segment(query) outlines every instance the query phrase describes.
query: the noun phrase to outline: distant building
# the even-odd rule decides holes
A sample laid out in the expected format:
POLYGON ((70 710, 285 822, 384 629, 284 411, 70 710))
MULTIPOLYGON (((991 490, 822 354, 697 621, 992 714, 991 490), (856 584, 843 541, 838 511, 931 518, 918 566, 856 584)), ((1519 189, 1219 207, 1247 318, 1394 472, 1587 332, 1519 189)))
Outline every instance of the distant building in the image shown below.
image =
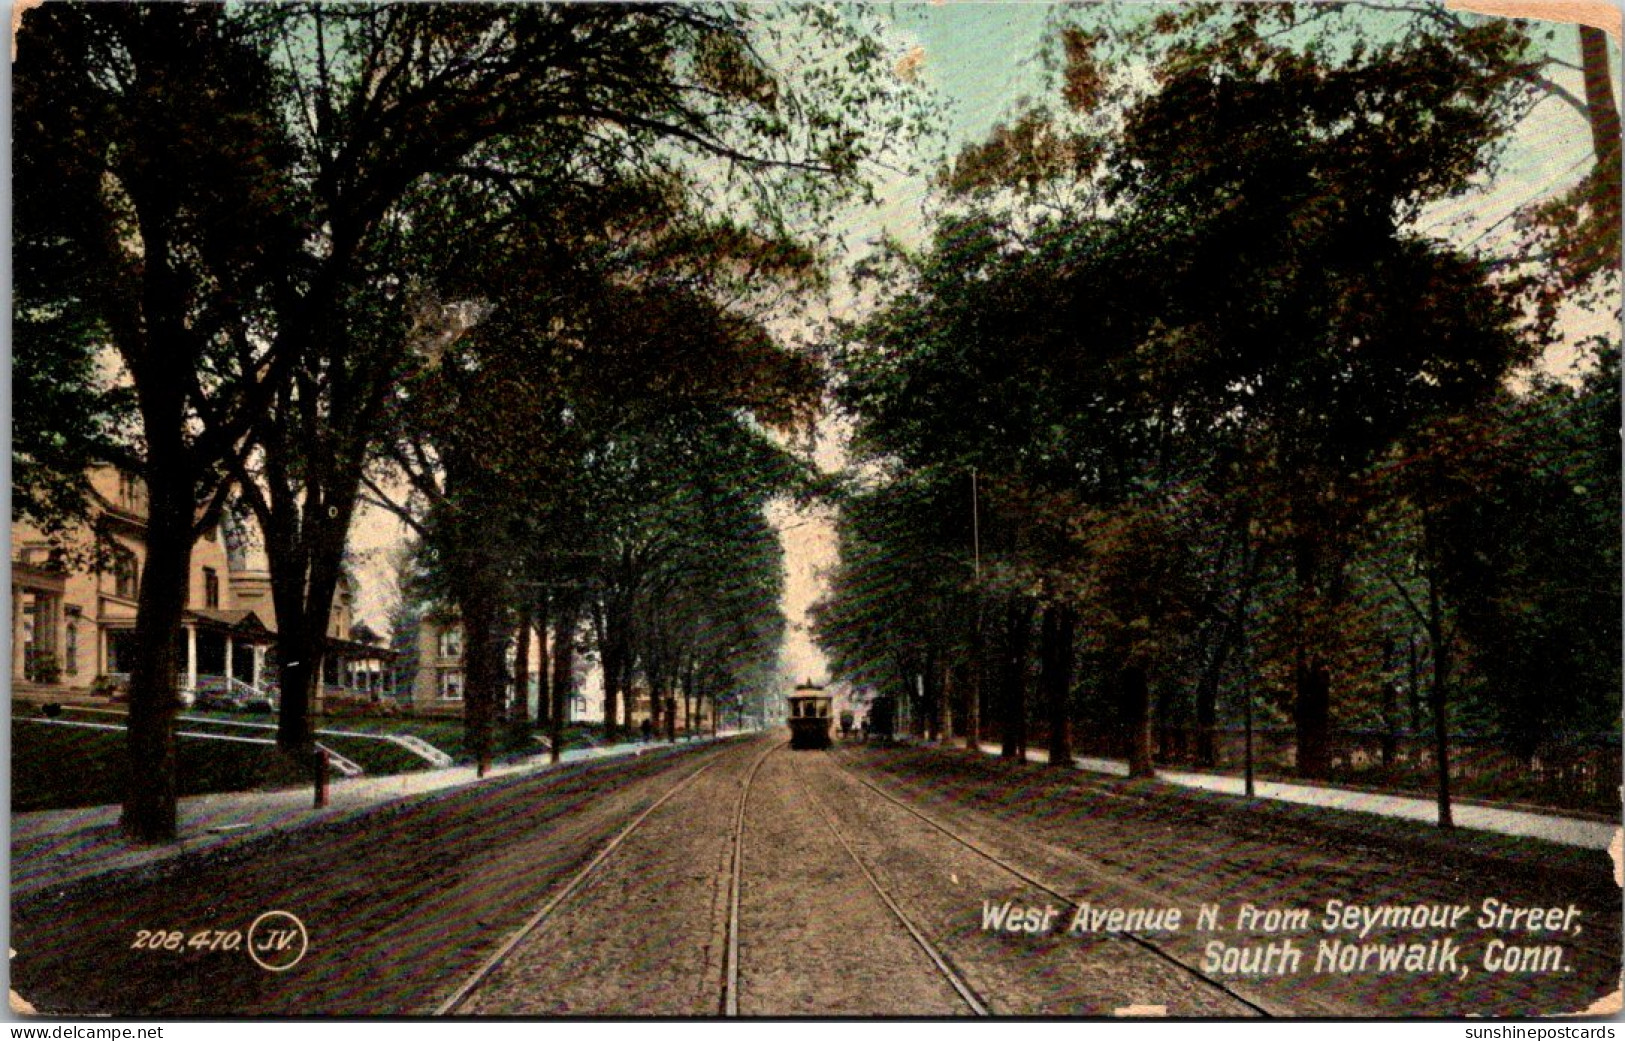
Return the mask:
MULTIPOLYGON (((465 689, 464 643, 462 627, 457 620, 426 610, 419 621, 415 644, 417 659, 416 673, 407 697, 411 711, 437 714, 461 712, 465 689)), ((602 721, 603 695, 599 671, 586 656, 578 654, 575 658, 571 697, 567 704, 566 718, 571 721, 602 721)), ((538 719, 537 698, 540 685, 538 681, 544 659, 541 633, 533 631, 530 644, 529 681, 526 697, 529 717, 538 719)), ((511 641, 508 652, 509 688, 506 695, 510 703, 516 695, 511 678, 514 674, 514 647, 511 641)))
POLYGON ((427 615, 419 621, 416 644, 417 669, 410 691, 410 707, 416 711, 432 713, 461 713, 464 699, 465 680, 462 629, 456 622, 440 622, 427 615))
MULTIPOLYGON (((142 480, 117 468, 105 465, 91 471, 89 521, 55 542, 29 524, 12 524, 12 685, 13 695, 42 701, 107 694, 126 685, 133 648, 140 577, 146 560, 147 498, 142 480)), ((193 547, 182 628, 181 690, 194 694, 227 690, 246 696, 276 694, 275 619, 268 571, 252 559, 246 537, 228 523, 204 534, 193 547)), ((392 652, 352 635, 352 615, 356 589, 346 575, 336 595, 328 632, 321 697, 364 695, 382 687, 392 652)))

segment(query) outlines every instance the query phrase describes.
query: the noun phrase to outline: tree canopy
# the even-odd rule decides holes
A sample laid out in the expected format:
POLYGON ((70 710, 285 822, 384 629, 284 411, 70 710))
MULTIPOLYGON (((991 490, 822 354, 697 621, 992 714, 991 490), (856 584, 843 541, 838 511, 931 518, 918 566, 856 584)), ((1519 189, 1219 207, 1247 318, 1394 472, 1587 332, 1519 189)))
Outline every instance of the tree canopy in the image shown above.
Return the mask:
MULTIPOLYGON (((1419 229, 1430 207, 1477 192, 1540 84, 1528 27, 1512 21, 1422 20, 1423 32, 1326 32, 1319 11, 1271 5, 1197 5, 1139 16, 1118 8, 1058 12, 1054 21, 1055 100, 1033 100, 943 168, 932 237, 917 253, 894 246, 873 260, 875 315, 845 328, 836 397, 851 419, 867 491, 846 503, 841 569, 818 617, 843 673, 869 682, 892 669, 966 671, 959 711, 976 725, 975 691, 999 674, 1006 751, 1020 750, 1028 713, 1020 677, 1033 606, 1046 612, 1037 660, 1045 675, 1076 657, 1085 690, 1042 680, 1051 735, 1087 703, 1140 773, 1151 768, 1151 698, 1166 724, 1190 711, 1211 732, 1221 685, 1263 686, 1262 712, 1295 722, 1298 770, 1325 776, 1333 722, 1367 720, 1374 690, 1392 682, 1394 629, 1427 630, 1437 717, 1451 699, 1483 698, 1516 716, 1515 675, 1564 663, 1591 699, 1610 681, 1616 631, 1565 658, 1572 640, 1518 633, 1528 665, 1495 661, 1513 623, 1489 606, 1538 596, 1475 544, 1466 518, 1494 515, 1496 463, 1457 434, 1468 418, 1509 407, 1509 380, 1556 338, 1552 263, 1473 252, 1419 229), (910 563, 966 555, 971 539, 902 506, 937 488, 937 510, 970 513, 959 486, 980 478, 980 576, 910 563), (1456 494, 1438 480, 1396 486, 1394 459, 1455 458, 1456 494), (956 617, 951 636, 927 636, 910 612, 919 602, 956 617), (1391 566, 1408 537, 1390 521, 1419 509, 1414 571, 1391 566), (1405 598, 1444 597, 1418 615, 1391 601, 1398 573, 1405 598), (1473 643, 1466 674, 1451 673, 1455 639, 1473 643), (1075 650, 1067 620, 1082 626, 1075 650)), ((1548 498, 1543 508, 1568 511, 1554 533, 1583 522, 1581 505, 1548 498)), ((1526 716, 1533 741, 1552 726, 1526 716)))
MULTIPOLYGON (((282 650, 282 745, 299 750, 309 743, 309 706, 363 471, 381 443, 395 390, 442 341, 443 308, 483 307, 483 298, 456 295, 468 246, 514 230, 543 256, 567 254, 584 243, 563 235, 569 203, 606 189, 601 212, 653 187, 734 216, 685 226, 700 239, 665 249, 714 248, 714 268, 736 257, 735 280, 808 264, 809 250, 785 231, 858 192, 892 142, 918 129, 919 99, 883 70, 860 11, 661 5, 268 4, 243 6, 69 4, 29 13, 19 37, 17 108, 19 163, 58 193, 45 273, 83 272, 75 322, 102 331, 119 352, 138 403, 142 473, 153 505, 132 688, 130 832, 151 840, 173 835, 174 634, 179 628, 191 542, 236 492, 245 494, 265 536, 282 650), (789 71, 778 59, 791 48, 803 58, 789 71)), ((749 388, 800 378, 761 344, 762 332, 704 290, 661 279, 645 285, 596 277, 590 285, 556 284, 571 298, 556 345, 582 335, 583 298, 596 308, 591 334, 607 344, 649 334, 650 326, 623 328, 633 304, 690 336, 670 344, 690 361, 711 360, 710 343, 737 344, 736 367, 693 380, 728 401, 767 411, 768 399, 749 388)), ((77 291, 61 280, 41 289, 42 309, 77 291)), ((605 389, 641 389, 635 359, 605 389)), ((651 226, 615 228, 607 238, 640 245, 651 226)))

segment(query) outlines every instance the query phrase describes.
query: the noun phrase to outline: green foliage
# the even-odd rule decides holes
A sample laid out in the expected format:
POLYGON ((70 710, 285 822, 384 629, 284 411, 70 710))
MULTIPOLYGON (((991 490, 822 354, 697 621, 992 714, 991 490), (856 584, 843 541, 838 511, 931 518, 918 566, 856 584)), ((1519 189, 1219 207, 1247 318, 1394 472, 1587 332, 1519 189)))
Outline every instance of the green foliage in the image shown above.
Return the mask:
POLYGON ((1483 438, 1494 454, 1474 459, 1471 471, 1454 474, 1458 494, 1446 503, 1437 524, 1451 535, 1444 561, 1445 584, 1456 606, 1462 631, 1471 643, 1488 713, 1514 748, 1527 755, 1543 740, 1571 733, 1611 732, 1618 724, 1618 693, 1621 688, 1620 571, 1619 369, 1617 347, 1579 389, 1547 383, 1523 399, 1505 398, 1482 416, 1483 438))
POLYGON ((127 389, 114 387, 97 373, 98 355, 108 333, 88 301, 97 291, 86 249, 72 237, 67 214, 57 201, 51 165, 32 148, 19 148, 15 156, 13 206, 13 303, 11 344, 13 521, 25 521, 53 535, 86 517, 87 469, 95 463, 117 460, 131 466, 135 462, 120 431, 128 422, 133 401, 127 389))
MULTIPOLYGON (((583 239, 547 240, 573 216, 564 199, 660 183, 736 219, 684 222, 737 281, 807 272, 813 249, 783 233, 796 220, 817 227, 830 206, 865 190, 876 159, 913 131, 922 102, 893 77, 876 78, 882 56, 863 31, 864 16, 793 8, 523 4, 270 4, 237 6, 138 3, 115 6, 69 4, 31 12, 18 39, 18 168, 49 197, 55 224, 29 237, 55 252, 39 270, 49 283, 23 297, 29 320, 82 310, 51 335, 76 341, 104 332, 119 352, 138 396, 154 525, 172 544, 149 559, 136 702, 160 707, 172 701, 172 645, 192 524, 211 524, 233 486, 242 490, 264 533, 282 642, 282 741, 293 748, 308 741, 308 697, 364 469, 382 438, 402 379, 435 379, 479 359, 465 350, 438 364, 495 294, 462 296, 457 264, 490 276, 469 254, 515 226, 529 231, 544 273, 596 271, 579 293, 568 277, 547 287, 574 296, 550 315, 545 297, 525 315, 532 331, 560 316, 564 329, 525 339, 563 359, 584 336, 604 344, 605 399, 629 401, 651 330, 670 331, 673 358, 655 397, 701 399, 781 424, 805 416, 813 385, 807 368, 773 347, 762 326, 676 276, 643 283, 614 254, 661 236, 658 214, 639 206, 645 226, 589 221, 592 257, 567 256, 583 239), (459 207, 436 209, 441 192, 459 207)), ((144 835, 157 838, 173 828, 173 786, 163 761, 138 775, 144 835)), ((83 387, 83 347, 23 375, 31 405, 83 387)), ((27 460, 65 444, 71 453, 37 462, 78 467, 83 435, 68 430, 25 432, 27 460)), ((140 713, 140 755, 167 759, 162 713, 140 713)), ((469 379, 450 389, 464 402, 503 400, 508 387, 469 379)), ((74 490, 24 472, 28 502, 69 499, 74 490)), ((544 367, 526 374, 543 391, 563 366, 544 367)))
POLYGON ((968 653, 967 637, 974 612, 972 509, 968 475, 948 470, 921 470, 881 487, 842 498, 838 527, 840 564, 830 578, 829 592, 813 607, 813 628, 817 641, 829 657, 833 673, 853 683, 896 692, 902 677, 916 675, 933 652, 957 657, 968 653))
MULTIPOLYGON (((1291 5, 1191 5, 1139 19, 1115 8, 1060 15, 1054 64, 1062 105, 1025 101, 1013 120, 961 153, 940 180, 952 197, 919 255, 893 248, 869 264, 877 312, 845 330, 836 398, 851 416, 860 463, 879 485, 843 504, 841 571, 819 614, 819 633, 843 674, 873 681, 934 653, 966 661, 972 614, 954 599, 969 577, 942 564, 969 549, 969 532, 944 533, 938 512, 969 515, 947 488, 981 474, 982 594, 1071 604, 1080 612, 1080 650, 1093 683, 1110 682, 1120 663, 1150 663, 1170 714, 1212 699, 1236 678, 1266 690, 1264 715, 1291 714, 1316 673, 1335 677, 1337 698, 1318 712, 1347 724, 1394 724, 1380 692, 1408 676, 1393 651, 1442 616, 1413 610, 1437 581, 1440 538, 1466 553, 1473 525, 1442 529, 1438 511, 1462 509, 1434 467, 1403 471, 1432 478, 1396 485, 1395 452, 1456 453, 1434 439, 1495 400, 1504 381, 1552 338, 1552 300, 1538 276, 1522 280, 1415 232, 1422 208, 1476 189, 1509 126, 1527 110, 1528 34, 1516 23, 1428 24, 1426 32, 1322 35, 1319 14, 1291 5), (1128 42, 1149 47, 1151 74, 1108 61, 1128 42), (954 631, 945 639, 918 618, 922 606, 954 631)), ((1583 674, 1575 662, 1616 663, 1616 629, 1576 649, 1559 612, 1534 611, 1553 632, 1528 633, 1529 665, 1494 666, 1513 630, 1495 630, 1465 604, 1498 604, 1525 580, 1510 563, 1547 570, 1510 545, 1476 595, 1454 578, 1438 648, 1424 646, 1422 664, 1459 657, 1456 639, 1469 637, 1475 654, 1471 688, 1511 706, 1513 676, 1559 667, 1577 675, 1576 697, 1593 707, 1618 668, 1583 674)), ((1481 456, 1452 471, 1464 490, 1500 469, 1481 456)), ((1579 719, 1577 704, 1546 698, 1554 718, 1579 719)), ((1586 533, 1617 556, 1617 539, 1588 526, 1586 533)), ((1107 696, 1089 701, 1110 716, 1118 709, 1107 696)))
POLYGON ((92 465, 113 460, 132 462, 122 436, 131 403, 128 393, 102 387, 95 371, 100 334, 85 314, 68 306, 45 305, 29 298, 26 251, 19 242, 12 329, 12 517, 56 537, 87 518, 88 470, 92 465))
MULTIPOLYGON (((699 214, 682 180, 611 172, 601 185, 546 185, 492 194, 472 177, 424 199, 411 241, 422 266, 408 284, 442 286, 433 294, 418 288, 417 370, 398 387, 389 407, 395 437, 385 452, 393 471, 408 481, 417 500, 398 507, 422 532, 427 590, 470 611, 495 606, 500 627, 520 599, 551 598, 554 612, 593 604, 601 656, 633 655, 652 682, 668 685, 681 675, 712 688, 736 688, 766 672, 782 633, 780 551, 761 514, 768 497, 796 491, 800 469, 762 430, 801 426, 816 401, 820 381, 810 360, 772 337, 762 320, 784 291, 816 285, 820 271, 801 242, 699 214), (476 252, 456 229, 474 219, 490 227, 476 252)), ((484 696, 474 680, 475 649, 470 661, 470 700, 484 696)))
POLYGON ((16 105, 17 240, 16 363, 19 396, 22 506, 34 501, 34 489, 58 504, 92 458, 135 464, 161 448, 172 465, 176 443, 191 454, 203 501, 216 489, 226 460, 258 417, 239 400, 260 382, 266 358, 247 338, 264 329, 266 273, 286 261, 299 228, 288 228, 287 142, 272 113, 272 81, 268 66, 217 7, 167 5, 72 5, 31 12, 20 33, 16 105), (114 386, 96 352, 105 344, 115 349, 134 387, 114 386), (132 417, 135 397, 141 396, 144 431, 133 438, 118 427, 132 417))

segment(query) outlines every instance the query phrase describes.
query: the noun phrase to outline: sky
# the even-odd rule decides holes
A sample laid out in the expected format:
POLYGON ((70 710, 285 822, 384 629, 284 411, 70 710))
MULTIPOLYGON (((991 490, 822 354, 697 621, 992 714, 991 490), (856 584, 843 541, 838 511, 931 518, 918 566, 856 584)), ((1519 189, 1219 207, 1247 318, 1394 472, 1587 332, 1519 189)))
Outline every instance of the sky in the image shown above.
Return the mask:
MULTIPOLYGON (((942 136, 925 146, 915 158, 923 172, 881 179, 877 205, 853 208, 845 217, 849 250, 859 255, 888 235, 912 246, 922 243, 926 229, 927 174, 941 154, 986 136, 1018 99, 1040 93, 1044 81, 1038 55, 1051 5, 1042 3, 899 3, 881 7, 887 26, 886 50, 894 71, 913 77, 921 90, 933 93, 942 104, 942 136)), ((771 512, 786 547, 786 593, 784 609, 790 624, 782 659, 786 681, 829 681, 827 663, 807 628, 807 612, 826 587, 825 578, 839 561, 833 516, 828 510, 792 508, 781 504, 771 512)), ((821 469, 832 473, 847 463, 840 426, 829 418, 820 428, 815 458, 821 469)), ((844 297, 838 292, 834 309, 846 317, 844 297)))
MULTIPOLYGON (((939 156, 982 138, 1025 96, 1041 96, 1045 77, 1037 56, 1052 6, 1046 3, 898 3, 867 9, 883 23, 883 46, 892 69, 942 101, 942 135, 915 157, 927 171, 939 156)), ((1497 179, 1484 196, 1436 206, 1423 216, 1422 230, 1464 244, 1492 245, 1511 236, 1512 222, 1504 218, 1513 208, 1570 185, 1583 171, 1592 151, 1585 121, 1562 102, 1545 101, 1520 128, 1505 155, 1497 179)), ((787 548, 787 593, 784 607, 791 626, 783 661, 787 680, 827 679, 825 662, 805 630, 806 612, 823 587, 822 577, 836 561, 833 519, 827 512, 798 510, 780 505, 772 511, 787 548)), ((922 242, 927 222, 922 209, 928 193, 926 173, 882 175, 877 205, 851 208, 838 218, 846 233, 848 261, 887 234, 913 246, 922 242)), ((363 584, 360 616, 376 628, 383 626, 395 594, 387 567, 388 548, 403 536, 399 523, 373 514, 362 519, 354 544, 363 584)), ((838 469, 845 461, 839 426, 826 422, 817 441, 817 460, 825 470, 838 469)), ((1569 314, 1573 340, 1595 331, 1618 334, 1616 318, 1569 314)), ((1556 31, 1556 57, 1578 63, 1575 29, 1565 25, 1556 31)), ((1577 69, 1557 68, 1553 77, 1574 92, 1583 94, 1577 69)), ((837 292, 833 302, 813 307, 813 319, 848 308, 850 299, 837 292)), ((1547 363, 1560 373, 1572 360, 1560 350, 1547 363)), ((809 321, 804 316, 785 316, 788 326, 809 321)))

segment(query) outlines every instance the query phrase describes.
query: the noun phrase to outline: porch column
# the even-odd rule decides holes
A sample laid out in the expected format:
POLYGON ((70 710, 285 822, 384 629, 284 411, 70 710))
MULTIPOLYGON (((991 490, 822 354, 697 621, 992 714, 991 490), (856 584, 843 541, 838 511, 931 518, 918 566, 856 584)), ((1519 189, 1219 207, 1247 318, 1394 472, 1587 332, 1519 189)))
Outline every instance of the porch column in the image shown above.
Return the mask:
POLYGON ((260 644, 254 644, 251 649, 252 655, 251 685, 258 690, 262 689, 262 677, 264 661, 264 646, 260 644))
POLYGON ((13 586, 11 592, 12 600, 11 623, 11 673, 14 680, 23 680, 25 676, 25 635, 23 618, 24 604, 24 595, 19 587, 13 586))
POLYGON ((60 594, 52 593, 45 596, 48 648, 51 654, 56 658, 60 675, 67 675, 67 665, 64 656, 66 645, 66 619, 63 598, 60 594))
POLYGON ((226 680, 226 689, 228 693, 232 690, 234 678, 234 648, 235 640, 234 636, 228 633, 225 638, 225 660, 224 669, 226 680))
POLYGON ((197 633, 195 623, 185 627, 187 641, 187 655, 186 690, 197 690, 197 633))

